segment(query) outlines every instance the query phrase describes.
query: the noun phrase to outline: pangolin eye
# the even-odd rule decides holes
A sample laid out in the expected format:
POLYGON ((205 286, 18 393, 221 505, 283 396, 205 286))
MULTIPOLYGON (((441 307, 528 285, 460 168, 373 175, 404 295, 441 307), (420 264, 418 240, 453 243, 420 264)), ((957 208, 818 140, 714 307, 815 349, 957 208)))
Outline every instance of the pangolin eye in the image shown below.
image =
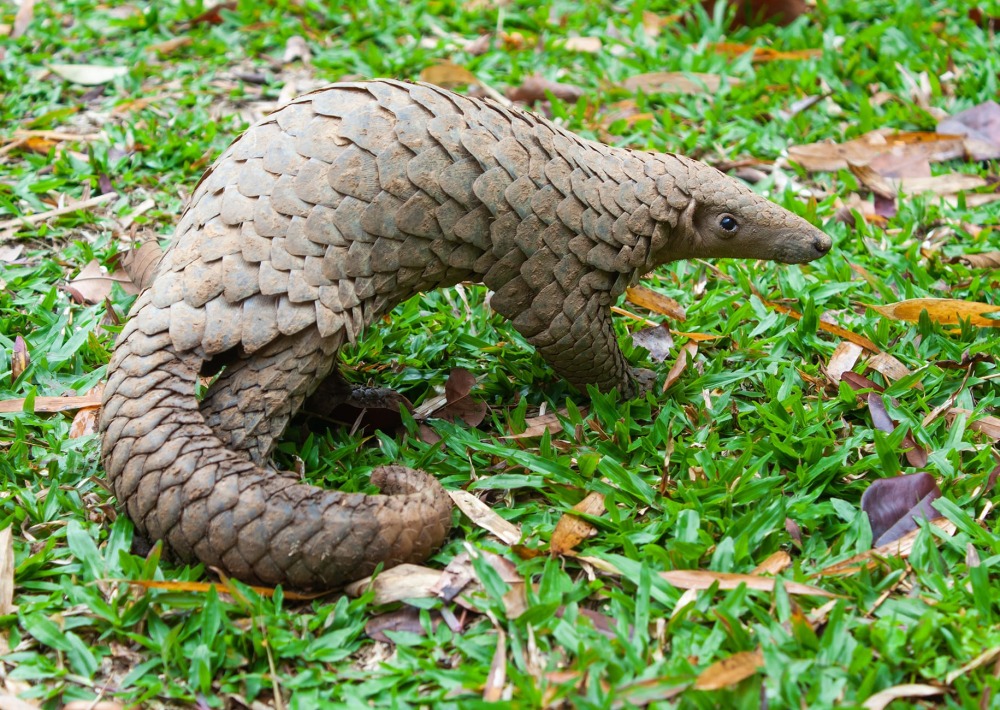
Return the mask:
POLYGON ((734 233, 739 229, 739 225, 736 219, 732 216, 727 214, 722 216, 719 221, 720 226, 725 232, 734 233))

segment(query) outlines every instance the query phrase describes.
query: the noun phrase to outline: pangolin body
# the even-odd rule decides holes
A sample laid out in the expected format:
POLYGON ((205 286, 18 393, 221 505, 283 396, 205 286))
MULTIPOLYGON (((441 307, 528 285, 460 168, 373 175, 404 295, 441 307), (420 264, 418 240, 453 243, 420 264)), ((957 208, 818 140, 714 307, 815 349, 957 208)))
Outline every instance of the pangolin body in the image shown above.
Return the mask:
POLYGON ((828 252, 831 241, 824 233, 705 164, 678 155, 632 152, 585 140, 533 114, 425 85, 385 80, 338 84, 301 96, 251 127, 224 152, 198 185, 149 288, 137 298, 112 356, 101 418, 103 461, 117 497, 143 536, 164 540, 181 559, 202 561, 244 581, 312 589, 332 588, 370 574, 377 566, 422 561, 441 544, 450 526, 451 503, 438 482, 425 473, 390 465, 372 473, 383 495, 348 494, 305 485, 268 464, 273 444, 306 397, 331 373, 339 347, 359 336, 364 326, 416 293, 466 280, 481 281, 495 292, 490 304, 519 330, 557 372, 575 385, 635 394, 630 369, 615 340, 608 310, 627 285, 659 264, 683 258, 725 256, 805 262, 828 252), (223 361, 226 366, 201 402, 194 396, 197 376, 223 361))

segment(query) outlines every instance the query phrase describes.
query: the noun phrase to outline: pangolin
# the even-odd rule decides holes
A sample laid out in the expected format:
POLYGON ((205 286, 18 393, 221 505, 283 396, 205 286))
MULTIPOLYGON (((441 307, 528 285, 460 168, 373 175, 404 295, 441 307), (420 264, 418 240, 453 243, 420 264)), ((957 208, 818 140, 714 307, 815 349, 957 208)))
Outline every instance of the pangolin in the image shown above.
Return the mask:
POLYGON ((182 561, 197 560, 249 583, 282 584, 301 589, 329 589, 368 575, 378 566, 423 561, 445 540, 451 521, 450 499, 429 474, 394 465, 376 469, 371 476, 382 495, 349 494, 306 485, 269 464, 270 451, 292 415, 332 371, 339 348, 361 336, 364 326, 419 292, 467 281, 482 282, 493 291, 491 307, 512 322, 556 372, 580 389, 588 385, 633 396, 637 385, 614 336, 609 309, 628 285, 660 264, 690 257, 740 257, 798 263, 821 257, 832 247, 828 235, 713 168, 680 155, 630 151, 583 139, 532 113, 423 84, 381 80, 335 84, 299 97, 253 125, 226 150, 199 182, 149 288, 136 299, 111 357, 100 422, 103 462, 119 502, 142 536, 163 540, 182 561), (199 373, 222 371, 201 400, 195 395, 199 373))

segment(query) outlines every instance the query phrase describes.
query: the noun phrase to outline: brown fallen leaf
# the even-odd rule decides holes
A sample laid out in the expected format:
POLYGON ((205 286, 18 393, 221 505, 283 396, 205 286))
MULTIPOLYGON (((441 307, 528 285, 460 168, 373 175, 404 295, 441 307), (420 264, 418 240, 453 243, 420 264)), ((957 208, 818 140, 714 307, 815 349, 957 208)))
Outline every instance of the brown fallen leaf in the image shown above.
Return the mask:
POLYGON ((788 568, 792 563, 791 557, 785 550, 778 550, 769 556, 753 570, 752 575, 776 575, 788 568))
MULTIPOLYGON (((895 381, 909 376, 913 373, 901 362, 889 353, 882 352, 877 354, 865 362, 865 369, 877 371, 885 377, 889 381, 895 381)), ((916 382, 912 385, 915 389, 922 390, 923 386, 921 382, 916 382)))
MULTIPOLYGON (((774 590, 777 578, 760 576, 749 574, 727 573, 704 570, 672 570, 659 573, 661 577, 674 586, 683 589, 706 590, 717 584, 719 590, 732 590, 744 585, 753 590, 770 592, 774 590)), ((833 598, 841 596, 812 586, 788 580, 781 580, 787 593, 797 595, 807 595, 833 598)))
MULTIPOLYGON (((211 582, 176 581, 116 579, 110 579, 106 581, 126 584, 147 589, 155 589, 167 591, 173 591, 207 593, 214 589, 220 594, 232 595, 234 587, 223 584, 211 582)), ((301 601, 312 600, 324 595, 326 593, 304 594, 286 590, 282 593, 285 598, 301 601)), ((249 589, 262 596, 267 597, 273 596, 275 589, 268 587, 247 585, 249 589)))
POLYGON ((677 382, 689 363, 697 354, 698 350, 698 346, 697 342, 689 341, 682 346, 679 350, 677 359, 669 371, 661 391, 666 392, 673 384, 677 382))
POLYGON ((236 11, 238 4, 236 1, 229 1, 212 6, 190 20, 188 24, 192 26, 203 24, 217 25, 224 23, 224 18, 221 11, 236 11))
POLYGON ((758 650, 740 652, 712 664, 700 673, 694 684, 694 688, 700 690, 719 690, 736 684, 753 675, 764 666, 762 650, 758 650))
MULTIPOLYGON (((563 425, 559 417, 565 418, 569 415, 567 409, 562 409, 557 412, 552 412, 531 418, 525 419, 525 430, 518 434, 513 434, 507 435, 501 438, 508 439, 513 439, 530 438, 541 436, 545 431, 555 434, 563 431, 563 425)), ((582 406, 579 410, 581 416, 585 416, 588 412, 588 408, 582 406)))
POLYGON ((580 100, 584 94, 584 90, 580 87, 574 85, 552 81, 545 78, 538 74, 534 74, 523 81, 519 86, 508 88, 505 95, 512 101, 528 105, 548 100, 550 95, 566 103, 574 103, 580 100))
POLYGON ((446 404, 433 412, 430 416, 451 421, 461 421, 472 427, 477 427, 484 420, 488 408, 485 402, 479 401, 470 397, 470 393, 476 382, 475 376, 463 368, 453 368, 445 385, 445 392, 446 404))
POLYGON ((109 295, 114 283, 119 283, 125 292, 131 294, 136 294, 138 291, 132 281, 124 271, 118 270, 108 275, 96 259, 91 261, 82 269, 78 275, 65 286, 66 291, 71 295, 76 302, 94 304, 103 302, 109 295))
POLYGON ((24 35, 34 18, 34 0, 21 0, 20 4, 16 13, 12 27, 9 35, 11 39, 16 39, 24 35))
POLYGON ((422 70, 419 76, 421 81, 436 85, 448 89, 468 85, 479 85, 479 79, 470 71, 464 67, 446 61, 429 66, 422 70))
POLYGON ((944 694, 947 689, 925 684, 901 684, 878 692, 868 698, 862 705, 866 710, 883 710, 894 701, 902 698, 919 697, 931 697, 944 694))
POLYGON ((16 381, 27 369, 30 363, 30 357, 27 346, 22 336, 18 334, 15 339, 11 354, 11 372, 10 379, 12 388, 16 381))
POLYGON ((827 377, 835 386, 839 384, 844 373, 853 369, 864 350, 865 349, 861 346, 846 340, 839 342, 829 360, 825 369, 825 373, 827 377))
POLYGON ((984 315, 1000 311, 1000 306, 986 303, 944 298, 918 298, 884 305, 866 304, 871 308, 887 318, 915 323, 919 321, 921 314, 926 312, 931 321, 945 325, 955 325, 967 320, 973 325, 983 327, 1000 327, 1000 319, 988 318, 984 315))
MULTIPOLYGON (((978 431, 995 441, 1000 441, 1000 418, 988 415, 985 415, 971 421, 967 424, 968 428, 978 431)), ((971 410, 960 408, 952 408, 945 414, 946 419, 949 423, 953 422, 956 416, 962 414, 969 416, 974 414, 971 410)))
POLYGON ((426 598, 435 596, 434 590, 440 581, 443 572, 415 564, 405 563, 382 571, 375 579, 367 578, 352 583, 344 587, 344 591, 348 596, 359 597, 370 589, 374 590, 374 603, 380 605, 416 598, 426 598))
POLYGON ((501 628, 497 628, 497 637, 496 646, 484 686, 482 697, 484 702, 495 703, 502 700, 506 683, 507 653, 506 633, 501 628))
POLYGON ((703 95, 716 93, 723 84, 731 85, 740 84, 738 80, 713 74, 694 72, 652 72, 631 76, 622 83, 622 87, 628 91, 633 93, 641 91, 646 94, 660 94, 703 95))
POLYGON ((923 472, 913 474, 875 480, 862 495, 861 508, 868 516, 873 536, 873 548, 894 542, 913 530, 918 529, 917 518, 928 520, 941 516, 932 506, 932 502, 941 496, 941 492, 933 476, 928 473, 923 472))
POLYGON ((631 332, 631 337, 634 344, 647 350, 651 359, 661 363, 669 356, 674 344, 674 340, 669 329, 664 326, 658 326, 645 328, 631 332))
MULTIPOLYGON (((595 526, 571 512, 567 512, 562 515, 557 523, 550 542, 550 553, 555 556, 561 556, 573 550, 582 541, 596 534, 597 530, 595 526)), ((593 516, 602 516, 606 511, 603 494, 591 492, 579 503, 573 506, 572 511, 593 516)))
POLYGON ((641 285, 626 288, 626 300, 636 305, 678 321, 684 321, 686 317, 685 309, 678 301, 641 285))
MULTIPOLYGON (((779 25, 788 25, 798 17, 808 12, 809 7, 804 0, 747 0, 743 2, 729 4, 726 10, 732 12, 732 27, 753 27, 768 23, 779 25)), ((708 15, 712 16, 717 0, 702 0, 702 6, 708 15)))
POLYGON ((896 132, 886 129, 873 131, 843 143, 824 142, 788 147, 788 158, 810 172, 835 171, 848 168, 849 164, 866 165, 880 155, 895 152, 909 160, 923 159, 932 162, 939 162, 964 156, 965 150, 964 137, 957 135, 922 132, 896 132))
POLYGON ((1000 251, 992 251, 973 254, 963 254, 947 260, 952 263, 960 262, 965 263, 974 268, 985 269, 1000 269, 1000 251))
MULTIPOLYGON (((392 643, 386 632, 404 632, 422 636, 427 634, 421 622, 421 611, 415 607, 405 606, 399 609, 371 617, 365 625, 365 634, 371 639, 384 643, 392 643)), ((436 629, 443 621, 440 613, 431 609, 430 614, 432 629, 436 629)))
POLYGON ((157 43, 150 44, 145 46, 145 51, 163 56, 171 54, 177 50, 193 43, 193 37, 186 35, 174 37, 157 43))
POLYGON ((305 38, 300 35, 294 35, 287 39, 284 53, 282 59, 282 64, 288 64, 297 61, 301 61, 303 65, 308 67, 311 62, 311 52, 305 38))
POLYGON ((938 132, 965 135, 968 158, 974 161, 990 160, 1000 157, 1000 103, 990 100, 953 116, 942 120, 937 127, 938 132))
MULTIPOLYGON (((914 543, 921 530, 917 529, 906 534, 898 540, 888 543, 829 566, 813 574, 814 577, 851 575, 865 569, 870 569, 879 564, 879 560, 890 557, 899 557, 905 559, 911 554, 914 543)), ((952 535, 957 531, 957 526, 945 518, 941 517, 930 521, 929 525, 939 529, 947 535, 952 535)))
MULTIPOLYGON (((881 431, 891 434, 896 428, 897 424, 888 414, 882 394, 874 391, 868 393, 866 399, 873 425, 881 431)), ((928 458, 927 451, 917 443, 912 434, 908 430, 901 443, 906 457, 910 465, 919 468, 926 466, 928 458)), ((897 404, 893 399, 893 405, 897 404)))

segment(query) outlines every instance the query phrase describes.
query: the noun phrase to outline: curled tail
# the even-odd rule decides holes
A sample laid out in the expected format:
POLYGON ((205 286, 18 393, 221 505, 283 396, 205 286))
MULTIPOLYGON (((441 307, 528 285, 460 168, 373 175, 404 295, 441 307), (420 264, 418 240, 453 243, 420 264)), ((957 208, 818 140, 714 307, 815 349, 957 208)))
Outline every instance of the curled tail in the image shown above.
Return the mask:
MULTIPOLYGON (((348 494, 299 483, 295 477, 253 462, 249 453, 226 448, 234 440, 233 424, 243 416, 278 414, 282 425, 304 396, 329 369, 337 348, 314 334, 300 333, 283 344, 256 358, 269 366, 256 370, 262 377, 225 380, 216 397, 214 385, 204 403, 194 393, 202 358, 175 349, 164 313, 148 302, 148 292, 140 298, 116 346, 109 368, 100 423, 103 462, 119 502, 140 532, 151 539, 163 539, 183 561, 200 561, 248 583, 283 584, 299 589, 331 589, 368 575, 381 563, 387 567, 426 559, 443 541, 451 524, 451 500, 437 481, 425 473, 398 466, 379 467, 371 476, 383 495, 348 494), (244 402, 262 403, 256 412, 240 412, 244 402), (218 407, 219 400, 233 399, 234 407, 218 407), (211 427, 204 414, 214 409, 211 427), (288 365, 277 369, 278 360, 288 365)), ((271 437, 267 442, 257 453, 269 454, 271 437)))

